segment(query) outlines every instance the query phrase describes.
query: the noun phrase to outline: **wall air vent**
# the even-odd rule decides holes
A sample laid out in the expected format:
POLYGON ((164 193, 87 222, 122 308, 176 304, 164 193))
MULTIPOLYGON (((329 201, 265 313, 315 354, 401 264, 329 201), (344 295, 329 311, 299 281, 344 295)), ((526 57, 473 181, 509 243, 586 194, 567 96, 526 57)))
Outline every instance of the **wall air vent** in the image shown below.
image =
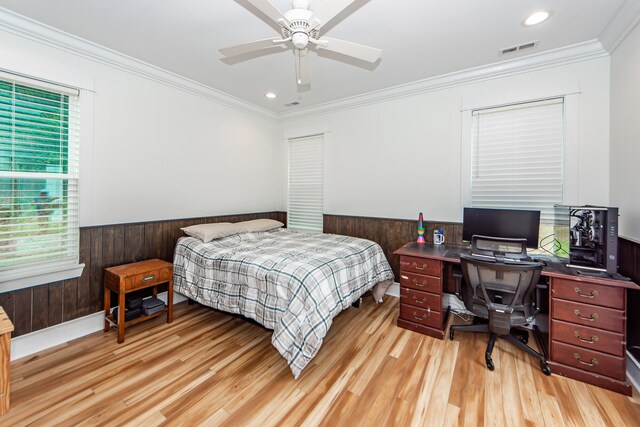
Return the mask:
POLYGON ((301 103, 297 101, 293 101, 295 102, 292 102, 284 105, 287 107, 291 107, 296 106, 300 104, 301 103))
POLYGON ((532 41, 534 42, 530 42, 519 45, 506 48, 500 50, 500 54, 502 55, 509 54, 524 50, 529 49, 536 47, 538 42, 536 41, 532 41))

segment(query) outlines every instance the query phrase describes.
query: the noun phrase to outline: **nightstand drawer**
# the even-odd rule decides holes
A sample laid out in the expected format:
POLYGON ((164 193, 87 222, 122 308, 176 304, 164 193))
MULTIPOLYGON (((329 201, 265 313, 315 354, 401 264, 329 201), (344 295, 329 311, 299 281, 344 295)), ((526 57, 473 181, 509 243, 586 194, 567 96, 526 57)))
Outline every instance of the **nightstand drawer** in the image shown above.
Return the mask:
POLYGON ((428 326, 435 328, 442 328, 442 315, 440 311, 434 311, 403 304, 401 302, 400 307, 400 318, 411 322, 428 326))
POLYGON ((625 380, 626 376, 625 361, 623 357, 618 357, 557 342, 552 340, 551 351, 551 356, 554 361, 586 371, 602 375, 620 380, 625 380))
POLYGON ((552 285, 552 293, 553 297, 582 303, 608 307, 621 310, 625 308, 624 299, 624 289, 590 283, 554 278, 552 285))
POLYGON ((169 281, 172 275, 172 269, 168 268, 163 268, 161 269, 153 270, 132 276, 126 278, 125 289, 128 292, 134 290, 148 287, 157 284, 169 281))
POLYGON ((441 296, 438 294, 427 293, 404 287, 401 287, 400 298, 401 303, 426 309, 441 311, 442 307, 441 296))
POLYGON ((568 322, 624 334, 625 316, 623 311, 602 307, 561 300, 553 298, 551 318, 568 322))
POLYGON ((419 291, 440 294, 442 293, 441 279, 437 277, 428 276, 417 274, 408 273, 402 270, 400 276, 400 282, 401 286, 414 289, 419 291))
POLYGON ((402 256, 400 262, 400 267, 402 272, 411 272, 439 277, 442 275, 442 263, 437 260, 414 257, 402 256))
POLYGON ((568 323, 556 320, 552 320, 552 327, 554 340, 584 348, 623 357, 625 353, 625 348, 624 335, 589 327, 568 323))

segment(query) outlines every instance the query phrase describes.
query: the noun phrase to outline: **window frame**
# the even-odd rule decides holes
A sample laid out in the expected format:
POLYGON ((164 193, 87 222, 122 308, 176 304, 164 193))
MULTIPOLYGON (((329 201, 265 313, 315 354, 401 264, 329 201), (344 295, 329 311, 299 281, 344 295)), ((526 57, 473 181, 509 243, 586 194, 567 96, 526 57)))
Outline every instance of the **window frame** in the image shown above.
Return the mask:
POLYGON ((84 264, 80 262, 80 197, 82 178, 80 174, 81 152, 82 140, 87 131, 82 131, 85 123, 92 124, 92 115, 81 114, 79 107, 86 95, 86 91, 70 85, 61 83, 54 83, 46 79, 42 79, 15 72, 0 70, 0 79, 33 88, 50 91, 75 97, 74 101, 77 105, 77 112, 78 116, 74 123, 78 127, 74 130, 70 125, 69 132, 77 132, 76 145, 75 150, 69 150, 66 173, 53 174, 38 172, 8 172, 1 174, 6 177, 24 179, 54 179, 71 183, 76 186, 74 203, 79 211, 72 222, 67 223, 67 228, 72 227, 77 238, 74 253, 69 257, 63 257, 10 267, 0 274, 0 292, 7 292, 44 284, 80 277, 84 268, 84 264))
POLYGON ((578 153, 579 105, 579 92, 565 91, 563 92, 551 92, 545 96, 504 99, 500 101, 468 102, 463 101, 461 124, 462 133, 461 140, 461 207, 470 207, 471 199, 472 167, 472 143, 473 111, 483 109, 506 107, 557 98, 564 98, 564 142, 563 165, 563 187, 562 192, 563 204, 578 204, 578 153))
POLYGON ((324 199, 326 186, 325 179, 325 134, 323 133, 287 138, 287 160, 286 164, 287 170, 286 189, 286 202, 288 219, 287 222, 287 227, 297 231, 311 233, 317 232, 322 233, 324 229, 323 219, 324 213, 325 203, 324 199), (300 140, 311 139, 313 138, 317 138, 321 139, 321 163, 320 167, 322 176, 321 179, 322 186, 321 193, 322 208, 320 213, 321 217, 320 229, 318 230, 299 228, 295 227, 291 228, 291 224, 289 219, 289 215, 291 208, 290 189, 291 181, 291 163, 290 152, 292 144, 300 140))

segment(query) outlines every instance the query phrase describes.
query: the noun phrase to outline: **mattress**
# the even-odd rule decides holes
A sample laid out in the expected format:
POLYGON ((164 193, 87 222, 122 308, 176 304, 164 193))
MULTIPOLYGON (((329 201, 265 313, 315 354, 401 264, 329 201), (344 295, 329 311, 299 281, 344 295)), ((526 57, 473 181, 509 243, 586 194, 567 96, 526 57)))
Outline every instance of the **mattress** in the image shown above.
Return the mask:
POLYGON ((338 235, 299 233, 282 228, 266 232, 239 234, 205 243, 193 237, 183 237, 177 243, 174 259, 174 290, 206 306, 251 318, 273 331, 272 344, 286 360, 295 378, 318 352, 335 316, 348 307, 379 282, 393 280, 393 273, 379 245, 368 240, 338 235))

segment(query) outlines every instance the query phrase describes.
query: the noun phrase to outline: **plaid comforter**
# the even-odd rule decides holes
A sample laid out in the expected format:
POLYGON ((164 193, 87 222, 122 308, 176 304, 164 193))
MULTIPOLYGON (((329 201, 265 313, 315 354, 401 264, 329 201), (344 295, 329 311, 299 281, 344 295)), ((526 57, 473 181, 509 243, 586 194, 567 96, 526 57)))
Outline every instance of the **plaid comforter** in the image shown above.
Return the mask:
POLYGON ((334 317, 349 306, 377 283, 395 278, 380 246, 368 240, 329 234, 308 234, 279 229, 267 232, 239 234, 205 243, 198 239, 190 237, 181 238, 177 243, 174 260, 174 290, 203 304, 219 310, 244 315, 273 330, 272 343, 287 361, 295 378, 317 353, 334 317))

